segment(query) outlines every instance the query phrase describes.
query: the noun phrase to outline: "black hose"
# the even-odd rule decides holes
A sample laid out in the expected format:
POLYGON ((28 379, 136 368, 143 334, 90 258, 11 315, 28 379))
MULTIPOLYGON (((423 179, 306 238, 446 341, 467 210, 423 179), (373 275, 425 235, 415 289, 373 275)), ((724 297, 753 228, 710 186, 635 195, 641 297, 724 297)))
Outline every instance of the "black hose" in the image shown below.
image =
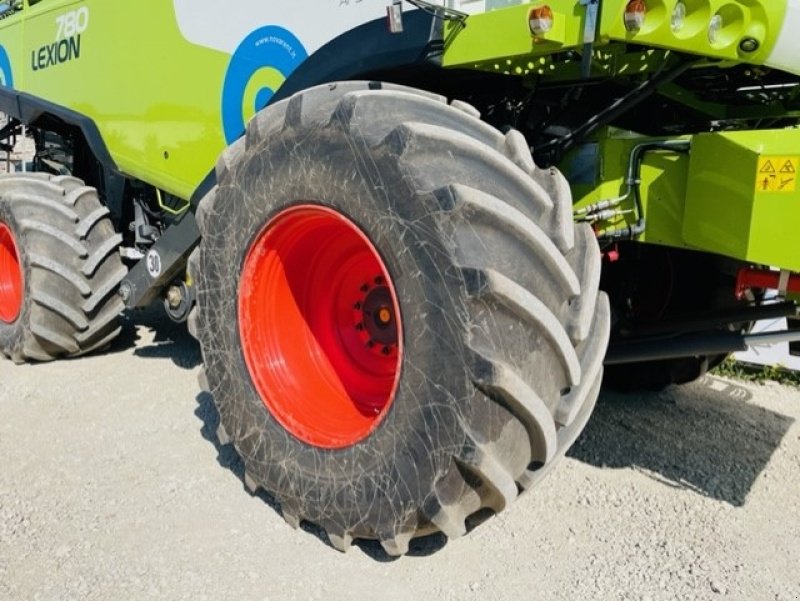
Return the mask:
POLYGON ((599 237, 601 241, 610 242, 624 240, 633 240, 644 232, 646 228, 646 221, 642 204, 640 184, 641 180, 641 167, 645 153, 660 150, 666 150, 676 152, 686 152, 690 151, 691 143, 687 140, 662 140, 642 143, 634 147, 631 153, 626 180, 627 189, 626 195, 632 193, 634 198, 637 216, 637 221, 630 226, 604 233, 599 237))
POLYGON ((684 61, 678 64, 675 68, 665 71, 667 65, 666 60, 656 73, 650 78, 643 81, 623 96, 613 102, 603 110, 589 118, 584 124, 565 135, 537 147, 537 155, 553 153, 554 158, 563 157, 567 151, 589 137, 599 129, 609 124, 621 115, 627 112, 657 92, 660 86, 670 83, 696 65, 697 61, 684 61))

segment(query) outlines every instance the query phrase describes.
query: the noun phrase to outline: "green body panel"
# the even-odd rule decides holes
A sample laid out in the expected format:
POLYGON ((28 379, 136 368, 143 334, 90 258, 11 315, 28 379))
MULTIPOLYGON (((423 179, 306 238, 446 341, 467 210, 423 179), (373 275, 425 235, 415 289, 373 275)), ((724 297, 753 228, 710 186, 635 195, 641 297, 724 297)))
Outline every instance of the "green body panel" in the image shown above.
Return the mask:
MULTIPOLYGON (((642 203, 647 221, 647 230, 638 240, 682 248, 689 247, 682 234, 684 218, 687 180, 689 169, 689 157, 685 154, 671 152, 657 151, 644 154, 640 171, 642 203)), ((561 167, 572 186, 576 209, 611 198, 619 198, 625 194, 629 159, 635 146, 654 140, 626 132, 611 129, 595 142, 586 145, 571 154, 561 167)), ((636 221, 634 197, 630 194, 618 208, 626 213, 596 224, 595 229, 601 233, 631 225, 636 221)))
MULTIPOLYGON (((640 187, 647 228, 639 241, 705 251, 746 261, 800 271, 800 245, 792 244, 800 227, 800 185, 797 181, 797 166, 800 162, 800 129, 709 133, 693 135, 689 155, 659 150, 646 154, 642 162, 640 187), (766 168, 774 172, 776 182, 765 192, 763 178, 773 174, 759 173, 766 168), (774 157, 774 168, 765 167, 764 162, 774 157)), ((596 142, 574 151, 562 167, 572 184, 577 209, 624 194, 629 158, 634 146, 650 140, 612 130, 596 142)), ((632 224, 636 220, 632 195, 618 209, 627 213, 595 224, 595 230, 602 233, 632 224)))
POLYGON ((575 3, 562 1, 549 3, 555 12, 553 29, 541 38, 535 40, 531 34, 528 18, 531 8, 543 3, 525 4, 471 16, 466 27, 455 24, 448 25, 447 44, 443 62, 446 67, 464 67, 520 75, 535 71, 544 64, 533 59, 566 49, 582 45, 584 10, 575 3))
POLYGON ((180 35, 171 3, 154 0, 133 3, 129 2, 46 0, 0 22, 0 40, 9 52, 14 73, 14 87, 87 116, 95 122, 112 157, 122 172, 183 198, 189 198, 211 168, 225 144, 219 116, 220 93, 229 55, 189 43, 180 35), (81 36, 80 58, 38 70, 32 68, 32 53, 57 39, 57 16, 85 6, 89 9, 89 25, 81 36))
MULTIPOLYGON (((639 240, 677 247, 689 247, 682 234, 689 160, 686 154, 658 151, 644 154, 640 175, 643 207, 647 221, 647 229, 639 240)), ((588 145, 571 154, 561 167, 572 184, 576 210, 603 200, 620 197, 625 194, 627 173, 630 155, 635 146, 651 139, 616 130, 610 130, 596 142, 588 145)), ((600 233, 633 224, 635 220, 634 213, 626 213, 615 218, 598 223, 595 227, 600 233)), ((633 197, 629 196, 618 209, 622 211, 634 211, 633 197)))
POLYGON ((800 245, 796 241, 800 225, 800 188, 797 184, 797 164, 800 160, 800 128, 775 131, 715 133, 695 136, 693 140, 683 233, 685 240, 693 247, 739 258, 756 263, 776 266, 800 272, 800 245), (772 161, 775 165, 765 167, 771 173, 764 173, 764 162, 771 157, 781 157, 772 161), (777 179, 774 185, 761 183, 764 177, 777 179), (721 164, 726 165, 723 173, 720 169, 721 164))
MULTIPOLYGON (((595 48, 614 42, 627 42, 683 52, 718 60, 763 64, 770 54, 781 28, 787 5, 786 1, 750 0, 733 4, 728 0, 684 0, 688 13, 683 28, 675 33, 671 27, 671 16, 675 2, 671 0, 649 0, 647 18, 641 30, 632 33, 625 29, 624 14, 628 0, 603 0, 595 41, 595 48), (711 17, 720 13, 725 23, 715 43, 710 42, 708 31, 711 17), (746 37, 754 38, 760 44, 756 52, 746 53, 739 48, 739 42, 746 37)), ((467 28, 451 23, 444 64, 512 74, 542 73, 541 63, 531 59, 570 49, 583 48, 587 9, 574 0, 542 0, 471 16, 467 28), (536 40, 531 34, 528 19, 531 9, 546 4, 554 11, 553 29, 536 40)), ((556 69, 549 65, 544 71, 556 69)))

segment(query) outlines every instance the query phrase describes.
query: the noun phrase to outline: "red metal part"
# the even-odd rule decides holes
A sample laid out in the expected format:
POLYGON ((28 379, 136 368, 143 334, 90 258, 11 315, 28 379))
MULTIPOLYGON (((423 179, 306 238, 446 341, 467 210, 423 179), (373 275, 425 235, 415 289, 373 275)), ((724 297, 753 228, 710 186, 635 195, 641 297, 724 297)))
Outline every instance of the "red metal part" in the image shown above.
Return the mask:
MULTIPOLYGON (((736 295, 737 299, 742 299, 748 289, 775 289, 777 290, 781 288, 781 272, 762 268, 744 267, 738 270, 736 286, 736 295)), ((800 293, 800 274, 788 274, 786 277, 785 289, 781 292, 800 293)))
POLYGON ((24 286, 24 282, 20 256, 13 233, 5 223, 0 222, 0 322, 8 324, 13 323, 18 318, 22 305, 24 286))
POLYGON ((346 448, 364 439, 377 428, 391 407, 399 381, 403 349, 401 316, 393 282, 376 248, 353 222, 334 210, 314 205, 301 205, 285 210, 269 221, 249 249, 242 271, 238 304, 239 330, 245 360, 252 380, 267 409, 288 432, 310 445, 329 449, 346 448))
POLYGON ((620 259, 620 255, 619 244, 615 244, 608 249, 602 252, 602 258, 609 263, 617 263, 620 259))

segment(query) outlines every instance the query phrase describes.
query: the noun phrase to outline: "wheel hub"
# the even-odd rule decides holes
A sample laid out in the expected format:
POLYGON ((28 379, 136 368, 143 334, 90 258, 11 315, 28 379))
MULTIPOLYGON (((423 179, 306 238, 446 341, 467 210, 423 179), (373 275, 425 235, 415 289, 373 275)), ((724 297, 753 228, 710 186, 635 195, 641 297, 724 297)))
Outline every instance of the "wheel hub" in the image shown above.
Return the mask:
POLYGON ((0 221, 0 322, 8 324, 13 323, 19 316, 22 306, 24 284, 20 256, 14 236, 9 226, 0 221))
POLYGON ((366 283, 362 285, 361 292, 365 295, 363 299, 355 304, 356 316, 356 330, 363 333, 361 337, 368 347, 384 355, 389 355, 396 351, 398 335, 391 293, 390 289, 385 285, 382 276, 373 278, 372 284, 366 283))
POLYGON ((382 421, 391 406, 399 380, 402 351, 402 330, 399 307, 391 278, 376 248, 354 222, 330 208, 303 204, 281 212, 268 223, 251 246, 244 263, 239 290, 239 329, 245 362, 259 396, 273 417, 293 436, 313 446, 332 449, 350 446, 367 437, 382 421))

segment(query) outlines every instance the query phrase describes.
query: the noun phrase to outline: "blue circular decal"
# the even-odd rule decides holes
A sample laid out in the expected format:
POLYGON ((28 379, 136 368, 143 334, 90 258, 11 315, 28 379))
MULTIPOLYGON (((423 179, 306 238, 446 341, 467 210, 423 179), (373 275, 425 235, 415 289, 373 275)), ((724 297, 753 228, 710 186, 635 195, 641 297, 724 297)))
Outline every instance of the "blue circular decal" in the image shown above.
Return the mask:
POLYGON ((275 71, 285 81, 291 74, 308 56, 301 42, 290 32, 278 26, 267 26, 254 31, 246 37, 233 54, 225 76, 222 99, 222 118, 225 137, 229 144, 241 137, 245 130, 245 113, 252 109, 255 113, 267 105, 279 86, 269 85, 260 88, 255 95, 253 107, 244 107, 245 98, 252 79, 259 71, 266 68, 275 71))
POLYGON ((0 44, 0 85, 10 88, 13 88, 13 77, 10 59, 4 47, 0 44))

